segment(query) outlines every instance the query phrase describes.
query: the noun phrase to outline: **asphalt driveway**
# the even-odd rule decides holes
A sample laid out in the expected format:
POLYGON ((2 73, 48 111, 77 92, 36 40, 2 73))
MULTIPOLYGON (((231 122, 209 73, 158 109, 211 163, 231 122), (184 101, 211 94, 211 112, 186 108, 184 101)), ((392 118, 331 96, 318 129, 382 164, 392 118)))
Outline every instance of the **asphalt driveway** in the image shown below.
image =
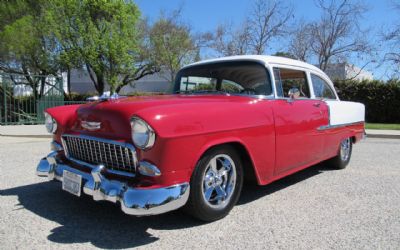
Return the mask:
POLYGON ((368 139, 355 146, 351 162, 347 169, 338 171, 329 169, 323 164, 318 165, 264 187, 249 185, 245 187, 238 205, 232 211, 229 216, 219 221, 207 224, 199 222, 179 211, 157 216, 137 218, 123 214, 117 205, 106 202, 95 202, 89 197, 77 198, 61 190, 60 182, 51 182, 35 176, 36 163, 49 151, 49 139, 0 137, 0 241, 2 249, 38 249, 49 248, 82 249, 98 247, 103 248, 132 248, 137 247, 153 249, 191 249, 195 248, 220 249, 232 248, 237 249, 249 248, 256 249, 308 249, 312 248, 327 249, 400 249, 400 139, 368 139))

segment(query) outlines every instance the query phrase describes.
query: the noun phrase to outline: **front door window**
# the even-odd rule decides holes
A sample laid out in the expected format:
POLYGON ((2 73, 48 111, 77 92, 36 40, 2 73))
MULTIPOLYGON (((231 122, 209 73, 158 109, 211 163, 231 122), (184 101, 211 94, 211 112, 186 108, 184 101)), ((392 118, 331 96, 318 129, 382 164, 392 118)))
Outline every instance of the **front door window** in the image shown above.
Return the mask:
POLYGON ((277 92, 277 96, 283 98, 289 98, 289 90, 293 88, 297 88, 300 92, 300 98, 310 98, 310 92, 305 71, 282 68, 274 68, 274 73, 275 81, 277 92))

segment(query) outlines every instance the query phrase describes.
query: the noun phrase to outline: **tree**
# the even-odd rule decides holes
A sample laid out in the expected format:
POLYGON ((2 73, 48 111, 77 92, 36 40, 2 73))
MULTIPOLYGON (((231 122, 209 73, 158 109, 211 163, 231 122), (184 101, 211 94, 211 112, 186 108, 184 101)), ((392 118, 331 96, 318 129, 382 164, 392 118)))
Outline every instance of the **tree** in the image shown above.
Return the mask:
MULTIPOLYGON (((388 45, 390 52, 385 53, 384 58, 384 60, 390 62, 394 64, 395 69, 394 69, 396 73, 400 74, 400 25, 396 24, 391 30, 387 32, 383 35, 384 41, 388 45)), ((395 10, 400 14, 400 3, 394 5, 395 10)))
POLYGON ((230 24, 222 24, 218 26, 214 34, 208 33, 208 40, 212 41, 210 46, 214 49, 220 54, 224 56, 242 55, 251 53, 250 44, 250 38, 249 27, 247 22, 243 22, 240 26, 235 28, 230 24))
POLYGON ((288 52, 279 51, 275 53, 274 52, 273 56, 285 57, 291 59, 297 59, 295 56, 288 52))
POLYGON ((264 54, 268 48, 269 44, 273 39, 281 37, 288 33, 288 24, 292 16, 293 11, 291 6, 288 6, 274 0, 270 1, 262 0, 256 0, 253 3, 253 9, 247 14, 248 18, 241 23, 236 28, 231 24, 219 25, 213 35, 209 35, 210 45, 216 52, 224 56, 250 54, 264 54))
MULTIPOLYGON (((24 74, 27 84, 32 88, 35 98, 41 97, 44 93, 46 82, 46 77, 34 77, 37 75, 47 76, 51 75, 56 76, 58 72, 59 65, 58 58, 58 45, 51 35, 51 30, 43 12, 48 6, 47 1, 2 1, 0 4, 0 16, 2 17, 0 23, 0 70, 6 73, 24 74)), ((12 80, 14 75, 10 75, 12 80)))
POLYGON ((136 5, 132 1, 78 0, 52 0, 53 5, 47 12, 47 17, 50 22, 54 24, 53 29, 62 49, 61 57, 64 63, 67 67, 80 66, 85 66, 94 85, 99 94, 103 94, 107 82, 110 87, 110 92, 113 93, 123 85, 125 79, 131 78, 132 72, 137 71, 137 60, 140 50, 139 34, 137 27, 140 13, 136 5))
POLYGON ((285 5, 280 2, 273 0, 256 0, 254 3, 253 9, 249 16, 247 21, 248 23, 247 27, 249 28, 250 40, 250 45, 254 54, 264 54, 268 46, 270 41, 275 38, 281 37, 287 34, 287 25, 290 19, 293 15, 293 11, 291 7, 285 5))
POLYGON ((334 59, 344 61, 348 58, 350 54, 361 54, 371 52, 371 47, 366 38, 366 31, 360 29, 359 25, 360 19, 367 9, 361 3, 348 0, 318 0, 318 7, 322 10, 322 15, 319 21, 311 23, 311 31, 312 39, 311 48, 317 59, 318 65, 322 70, 326 70, 327 66, 334 59))
POLYGON ((308 60, 311 55, 311 45, 313 41, 311 25, 303 21, 300 21, 297 27, 292 34, 289 45, 289 52, 294 58, 295 59, 307 62, 308 60))
POLYGON ((158 20, 151 26, 149 34, 149 49, 153 52, 153 57, 156 63, 167 75, 161 74, 165 79, 171 83, 175 81, 176 72, 184 65, 192 62, 199 56, 199 48, 192 34, 189 26, 180 21, 180 10, 178 10, 169 15, 162 14, 158 20))

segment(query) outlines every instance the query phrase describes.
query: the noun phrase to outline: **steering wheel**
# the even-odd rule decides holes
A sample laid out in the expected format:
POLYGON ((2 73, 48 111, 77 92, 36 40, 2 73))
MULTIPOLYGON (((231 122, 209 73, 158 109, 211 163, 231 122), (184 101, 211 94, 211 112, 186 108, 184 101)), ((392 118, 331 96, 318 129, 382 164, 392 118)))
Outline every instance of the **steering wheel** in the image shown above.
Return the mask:
POLYGON ((253 89, 249 88, 245 88, 241 90, 240 93, 245 94, 250 94, 248 95, 256 94, 256 91, 253 89))

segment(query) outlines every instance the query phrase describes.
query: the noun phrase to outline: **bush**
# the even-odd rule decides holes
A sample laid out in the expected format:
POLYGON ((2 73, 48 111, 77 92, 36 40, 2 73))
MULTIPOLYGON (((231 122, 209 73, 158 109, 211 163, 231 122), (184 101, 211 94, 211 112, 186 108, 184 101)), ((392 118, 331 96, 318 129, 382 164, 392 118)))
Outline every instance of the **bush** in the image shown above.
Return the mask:
POLYGON ((75 101, 79 102, 82 101, 86 101, 88 97, 96 96, 98 94, 81 94, 73 92, 70 93, 66 95, 65 94, 64 100, 66 101, 70 101, 75 102, 75 101))
POLYGON ((337 81, 334 83, 338 94, 341 100, 354 101, 363 103, 366 108, 366 121, 372 123, 400 123, 400 80, 390 80, 386 82, 374 80, 370 81, 365 80, 363 81, 348 80, 346 81, 337 81))

